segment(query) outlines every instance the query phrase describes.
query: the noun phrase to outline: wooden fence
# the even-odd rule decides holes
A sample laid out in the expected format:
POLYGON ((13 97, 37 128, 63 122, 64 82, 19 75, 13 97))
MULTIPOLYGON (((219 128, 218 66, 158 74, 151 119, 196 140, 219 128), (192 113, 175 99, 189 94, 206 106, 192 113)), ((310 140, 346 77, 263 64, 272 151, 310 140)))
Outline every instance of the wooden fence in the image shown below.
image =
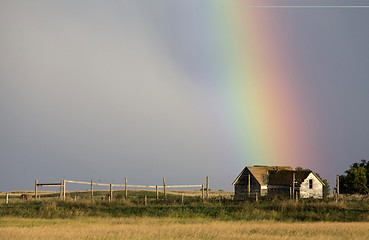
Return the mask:
MULTIPOLYGON (((209 197, 209 177, 206 177, 206 189, 204 188, 204 184, 192 185, 167 185, 164 177, 162 186, 156 185, 131 185, 127 184, 127 179, 126 177, 123 184, 119 184, 97 183, 92 180, 90 182, 70 180, 63 180, 59 183, 38 183, 38 180, 35 180, 35 190, 34 195, 36 200, 38 196, 38 187, 51 187, 60 186, 60 198, 64 200, 66 199, 65 194, 66 196, 66 184, 69 183, 81 184, 90 186, 91 200, 92 202, 94 199, 94 186, 105 186, 109 187, 110 193, 108 196, 110 202, 113 197, 113 187, 123 187, 125 194, 125 199, 129 198, 128 197, 128 188, 143 189, 156 189, 156 199, 159 200, 159 189, 163 189, 164 199, 167 200, 167 194, 166 190, 169 188, 186 188, 201 187, 201 197, 204 201, 204 193, 206 190, 206 199, 210 198, 209 197)), ((182 200, 183 202, 183 195, 182 200)), ((146 198, 145 201, 146 203, 146 198)))

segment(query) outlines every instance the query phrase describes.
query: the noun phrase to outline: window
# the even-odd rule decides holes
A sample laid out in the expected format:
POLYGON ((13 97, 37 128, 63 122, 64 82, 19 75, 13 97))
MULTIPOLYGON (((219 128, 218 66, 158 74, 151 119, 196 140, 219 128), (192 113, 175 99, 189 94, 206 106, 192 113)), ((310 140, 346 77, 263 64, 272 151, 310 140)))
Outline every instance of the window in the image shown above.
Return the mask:
POLYGON ((312 189, 313 187, 313 180, 311 179, 309 179, 309 189, 312 189))

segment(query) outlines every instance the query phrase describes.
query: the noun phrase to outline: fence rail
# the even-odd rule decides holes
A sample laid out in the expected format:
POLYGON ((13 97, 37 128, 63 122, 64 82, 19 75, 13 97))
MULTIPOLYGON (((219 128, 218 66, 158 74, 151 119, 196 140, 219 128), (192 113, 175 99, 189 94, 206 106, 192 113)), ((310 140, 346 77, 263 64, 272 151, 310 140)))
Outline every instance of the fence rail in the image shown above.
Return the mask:
MULTIPOLYGON (((120 184, 116 184, 98 183, 94 182, 92 184, 94 185, 107 186, 119 187, 123 187, 127 186, 127 187, 146 188, 154 188, 159 187, 157 188, 162 188, 165 186, 141 185, 130 185, 120 184)), ((202 185, 168 185, 170 186, 166 186, 166 188, 185 188, 198 187, 202 187, 202 185)), ((82 184, 89 185, 91 185, 91 182, 78 181, 70 180, 64 180, 65 182, 82 184)), ((60 183, 55 184, 60 186, 60 183)), ((50 184, 50 186, 53 185, 53 184, 50 184)), ((40 185, 39 183, 38 185, 40 185)))
POLYGON ((164 194, 164 198, 166 201, 166 188, 186 188, 201 187, 201 196, 204 200, 204 190, 206 191, 206 199, 210 195, 208 194, 209 190, 209 179, 210 178, 206 177, 206 184, 207 188, 205 189, 204 188, 204 184, 190 185, 166 185, 165 178, 163 178, 163 186, 157 185, 127 185, 127 178, 125 178, 124 184, 119 184, 97 183, 92 180, 89 182, 83 181, 67 180, 63 180, 59 183, 38 183, 38 180, 35 180, 35 197, 37 200, 38 194, 38 187, 51 187, 60 186, 60 198, 65 200, 66 188, 66 183, 72 183, 79 184, 90 185, 91 201, 95 200, 94 199, 94 191, 93 186, 108 186, 110 189, 109 200, 111 200, 113 196, 113 187, 124 187, 125 193, 125 197, 127 200, 128 194, 127 188, 140 188, 140 189, 144 188, 148 189, 152 188, 156 189, 156 199, 159 199, 159 189, 162 189, 164 194))
POLYGON ((201 187, 204 185, 171 185, 173 186, 170 185, 165 187, 168 188, 186 188, 197 187, 201 187))
POLYGON ((61 186, 61 183, 38 183, 37 186, 61 186))

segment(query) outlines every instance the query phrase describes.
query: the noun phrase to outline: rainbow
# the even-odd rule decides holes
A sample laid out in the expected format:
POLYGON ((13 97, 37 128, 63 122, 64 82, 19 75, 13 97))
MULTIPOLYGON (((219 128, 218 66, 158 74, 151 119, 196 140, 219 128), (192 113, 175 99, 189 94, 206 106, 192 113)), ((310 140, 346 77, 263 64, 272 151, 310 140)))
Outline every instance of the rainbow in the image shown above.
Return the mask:
POLYGON ((218 85, 223 89, 223 96, 226 105, 230 110, 229 125, 234 137, 233 143, 236 147, 237 157, 243 165, 254 165, 252 164, 303 166, 309 167, 306 161, 313 157, 308 150, 312 140, 306 126, 306 114, 300 100, 303 95, 303 89, 299 89, 293 82, 300 76, 293 69, 293 57, 289 51, 288 45, 294 39, 288 39, 288 26, 283 26, 287 29, 281 29, 276 11, 272 9, 265 9, 234 7, 214 8, 216 16, 216 25, 223 29, 216 31, 221 43, 220 53, 223 72, 218 80, 223 84, 218 85), (287 35, 283 36, 280 31, 287 35))
POLYGON ((198 94, 199 102, 204 101, 207 109, 218 109, 207 114, 209 123, 215 122, 212 129, 220 128, 218 135, 218 143, 227 153, 223 155, 228 161, 221 168, 227 167, 230 163, 238 169, 246 165, 278 165, 295 167, 299 166, 314 169, 314 161, 319 161, 318 154, 313 151, 319 143, 313 142, 318 139, 314 135, 314 126, 318 126, 310 115, 311 109, 309 99, 301 84, 304 80, 305 73, 301 73, 301 68, 295 60, 297 56, 290 50, 298 39, 290 31, 289 24, 283 17, 283 9, 269 8, 250 8, 234 5, 236 1, 220 1, 221 6, 217 5, 218 1, 213 1, 197 3, 187 1, 178 7, 175 3, 169 10, 172 17, 170 21, 179 21, 173 25, 183 29, 178 30, 184 38, 179 37, 170 30, 167 38, 171 41, 179 41, 169 44, 164 41, 165 46, 180 46, 186 50, 173 49, 179 57, 175 58, 180 69, 185 69, 190 79, 204 85, 198 94), (211 91, 215 92, 217 100, 207 100, 206 98, 211 91), (191 15, 190 22, 187 15, 191 15))

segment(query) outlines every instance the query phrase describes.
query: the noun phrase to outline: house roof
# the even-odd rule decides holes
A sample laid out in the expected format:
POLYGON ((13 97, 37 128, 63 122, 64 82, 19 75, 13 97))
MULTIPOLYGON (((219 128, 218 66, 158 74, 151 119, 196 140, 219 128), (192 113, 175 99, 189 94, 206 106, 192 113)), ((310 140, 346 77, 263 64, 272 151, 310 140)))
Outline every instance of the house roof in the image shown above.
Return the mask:
POLYGON ((305 180, 312 171, 308 170, 296 170, 298 171, 290 170, 282 170, 280 171, 276 170, 272 170, 268 172, 269 176, 268 181, 268 185, 288 186, 292 186, 293 173, 294 174, 295 172, 295 181, 298 186, 305 180))
POLYGON ((288 166, 262 166, 254 165, 253 167, 249 166, 244 168, 232 184, 233 185, 235 185, 246 170, 247 168, 251 173, 261 185, 267 185, 268 183, 268 171, 275 170, 279 171, 284 170, 289 170, 293 171, 293 168, 292 168, 288 166))
POLYGON ((250 172, 261 185, 277 185, 292 186, 293 173, 295 173, 295 181, 297 185, 300 185, 308 176, 311 172, 324 186, 324 183, 315 173, 310 170, 295 170, 288 166, 260 166, 256 165, 252 167, 245 167, 242 171, 237 177, 231 185, 235 185, 239 180, 246 170, 249 170, 250 172))

